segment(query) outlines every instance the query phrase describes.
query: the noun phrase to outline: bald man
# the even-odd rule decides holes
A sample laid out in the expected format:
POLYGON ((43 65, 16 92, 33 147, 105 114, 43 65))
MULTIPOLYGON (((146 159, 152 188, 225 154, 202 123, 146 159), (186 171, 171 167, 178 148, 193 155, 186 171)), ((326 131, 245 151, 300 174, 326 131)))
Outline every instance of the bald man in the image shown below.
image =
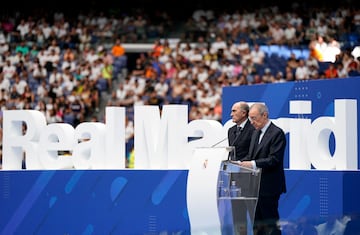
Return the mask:
POLYGON ((244 101, 240 101, 233 104, 231 111, 231 115, 232 121, 236 124, 230 128, 229 127, 228 134, 228 140, 229 146, 235 146, 235 159, 232 158, 231 160, 238 161, 243 159, 248 153, 250 143, 252 134, 255 129, 248 118, 249 109, 249 105, 244 101))

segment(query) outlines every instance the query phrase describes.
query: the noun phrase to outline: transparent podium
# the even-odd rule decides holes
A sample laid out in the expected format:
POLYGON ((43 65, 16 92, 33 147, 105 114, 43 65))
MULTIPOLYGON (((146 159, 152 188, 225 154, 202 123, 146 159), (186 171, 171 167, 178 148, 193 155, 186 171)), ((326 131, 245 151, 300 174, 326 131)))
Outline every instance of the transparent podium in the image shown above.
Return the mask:
MULTIPOLYGON (((253 225, 260 184, 261 170, 257 170, 241 167, 237 163, 230 160, 222 161, 218 177, 218 208, 221 227, 221 234, 226 235, 230 234, 239 235, 253 235, 253 225)), ((229 159, 232 159, 233 151, 230 150, 229 159)))
POLYGON ((231 161, 235 155, 235 151, 234 147, 199 147, 195 149, 189 167, 187 182, 187 207, 191 230, 191 234, 226 235, 235 235, 252 234, 252 227, 259 189, 260 171, 256 171, 251 169, 241 167, 231 161))

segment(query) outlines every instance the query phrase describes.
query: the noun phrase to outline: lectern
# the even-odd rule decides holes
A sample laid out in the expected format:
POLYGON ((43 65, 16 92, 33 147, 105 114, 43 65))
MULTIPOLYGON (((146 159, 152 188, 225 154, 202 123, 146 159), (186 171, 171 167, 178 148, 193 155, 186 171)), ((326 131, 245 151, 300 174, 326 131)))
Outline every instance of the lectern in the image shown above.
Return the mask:
POLYGON ((219 172, 218 181, 218 208, 221 226, 221 234, 248 235, 253 235, 253 227, 255 211, 258 198, 259 188, 260 184, 261 170, 259 169, 256 170, 239 166, 238 164, 230 160, 226 160, 222 162, 219 172))
POLYGON ((223 161, 230 159, 234 151, 234 147, 197 147, 194 151, 189 168, 187 183, 187 206, 191 229, 191 234, 194 235, 200 234, 215 235, 221 234, 221 226, 218 207, 218 191, 219 171, 223 165, 223 161))
POLYGON ((231 161, 235 155, 235 151, 234 147, 204 147, 195 149, 189 169, 187 184, 187 206, 191 229, 191 234, 226 235, 235 235, 252 234, 252 227, 258 195, 260 178, 261 171, 241 167, 231 161))

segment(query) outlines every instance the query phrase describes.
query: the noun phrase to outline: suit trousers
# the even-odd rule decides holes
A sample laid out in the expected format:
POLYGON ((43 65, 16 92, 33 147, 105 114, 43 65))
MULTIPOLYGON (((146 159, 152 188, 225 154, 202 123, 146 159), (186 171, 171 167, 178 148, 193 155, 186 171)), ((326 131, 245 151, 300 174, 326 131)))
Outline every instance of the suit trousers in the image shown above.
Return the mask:
MULTIPOLYGON (((273 231, 278 229, 277 223, 280 217, 279 218, 278 206, 278 202, 280 197, 279 195, 277 196, 259 196, 256 209, 254 223, 254 228, 256 231, 273 231)), ((259 232, 259 235, 263 233, 259 232)))

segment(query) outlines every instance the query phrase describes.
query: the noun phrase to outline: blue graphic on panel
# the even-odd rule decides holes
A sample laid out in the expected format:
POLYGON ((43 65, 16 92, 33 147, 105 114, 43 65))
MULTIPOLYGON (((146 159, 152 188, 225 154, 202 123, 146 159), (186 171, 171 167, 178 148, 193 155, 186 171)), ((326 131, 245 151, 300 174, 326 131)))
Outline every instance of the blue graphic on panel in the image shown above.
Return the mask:
MULTIPOLYGON (((32 187, 20 200, 17 205, 18 205, 13 214, 8 214, 12 216, 11 217, 6 225, 0 227, 4 228, 1 234, 13 234, 25 219, 26 216, 29 212, 35 203, 35 202, 53 176, 53 173, 51 172, 48 173, 42 172, 39 176, 35 182, 31 182, 32 187)), ((9 187, 15 186, 17 185, 9 185, 9 187)), ((18 185, 22 185, 19 181, 18 185)), ((8 173, 14 176, 14 174, 8 173)), ((6 207, 1 208, 7 208, 6 207)))
POLYGON ((155 171, 138 170, 134 171, 90 170, 86 171, 78 170, 66 170, 64 171, 18 171, 10 172, 0 171, 0 177, 2 184, 0 191, 3 198, 0 202, 1 211, 0 216, 0 234, 107 234, 144 234, 159 233, 163 231, 185 234, 189 231, 189 225, 186 202, 186 184, 187 170, 155 171), (8 193, 4 189, 8 188, 8 193))
POLYGON ((118 177, 112 182, 111 186, 111 190, 110 192, 111 196, 111 200, 114 202, 119 195, 121 193, 125 186, 128 181, 126 178, 122 177, 118 177))

